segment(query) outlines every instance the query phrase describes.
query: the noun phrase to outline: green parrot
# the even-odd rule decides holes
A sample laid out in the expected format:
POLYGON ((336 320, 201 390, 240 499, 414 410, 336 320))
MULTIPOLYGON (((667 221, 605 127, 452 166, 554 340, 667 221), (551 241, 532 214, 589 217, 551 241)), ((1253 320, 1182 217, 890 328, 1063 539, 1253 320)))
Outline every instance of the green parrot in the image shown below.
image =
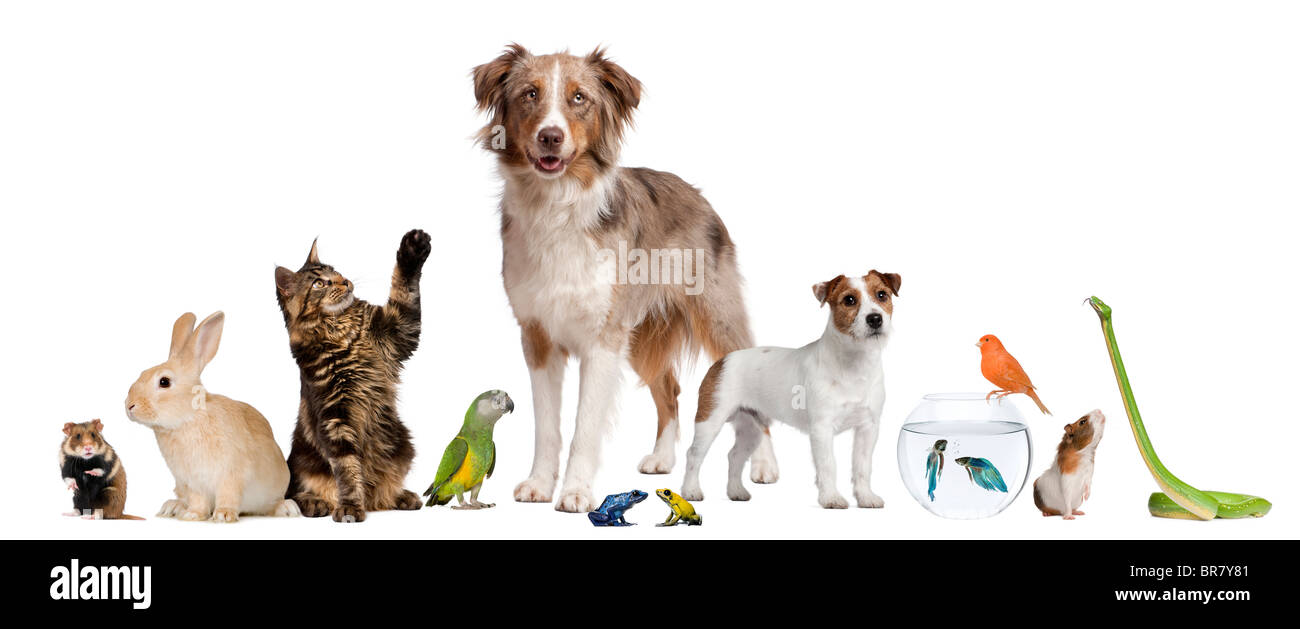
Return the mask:
POLYGON ((506 413, 514 412, 514 403, 503 390, 491 390, 479 395, 468 408, 460 431, 446 448, 438 469, 436 479, 423 494, 431 498, 425 503, 429 506, 448 504, 454 495, 459 504, 452 509, 472 509, 491 508, 493 504, 478 502, 477 497, 484 479, 492 475, 495 465, 495 446, 493 440, 493 430, 496 422, 506 413), (467 491, 471 494, 468 505, 462 494, 467 491))

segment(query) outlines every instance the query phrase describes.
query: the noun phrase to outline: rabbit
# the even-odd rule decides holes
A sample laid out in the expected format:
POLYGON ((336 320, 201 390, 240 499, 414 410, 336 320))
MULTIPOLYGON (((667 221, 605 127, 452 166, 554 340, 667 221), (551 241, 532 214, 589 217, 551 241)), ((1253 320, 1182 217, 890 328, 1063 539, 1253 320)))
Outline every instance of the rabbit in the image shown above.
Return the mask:
POLYGON ((206 392, 200 381, 200 373, 216 354, 224 325, 224 314, 218 310, 195 328, 195 314, 183 313, 174 323, 168 361, 145 370, 130 388, 125 403, 128 419, 153 429, 162 454, 175 479, 175 499, 166 501, 157 515, 195 521, 236 522, 241 514, 300 516, 297 504, 284 498, 289 480, 288 466, 267 419, 249 404, 206 392))

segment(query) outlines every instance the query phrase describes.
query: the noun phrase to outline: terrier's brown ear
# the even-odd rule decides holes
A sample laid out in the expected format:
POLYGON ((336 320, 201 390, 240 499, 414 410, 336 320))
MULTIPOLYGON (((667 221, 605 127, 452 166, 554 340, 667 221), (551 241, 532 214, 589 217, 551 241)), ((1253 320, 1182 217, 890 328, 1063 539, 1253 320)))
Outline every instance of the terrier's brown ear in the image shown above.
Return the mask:
POLYGON ((63 429, 63 433, 66 435, 70 435, 72 430, 77 424, 70 422, 64 424, 63 429))
POLYGON ((473 77, 476 106, 479 111, 489 111, 494 114, 499 111, 504 102, 504 81, 517 61, 530 57, 530 53, 522 46, 512 42, 501 55, 492 61, 475 67, 472 73, 473 77))
POLYGON ((869 272, 868 276, 873 274, 881 278, 882 280, 895 296, 898 296, 901 285, 901 275, 893 273, 883 273, 873 269, 869 272))
POLYGON ((831 280, 813 285, 813 293, 820 305, 824 305, 832 294, 834 294, 837 284, 845 279, 845 275, 839 275, 831 280))

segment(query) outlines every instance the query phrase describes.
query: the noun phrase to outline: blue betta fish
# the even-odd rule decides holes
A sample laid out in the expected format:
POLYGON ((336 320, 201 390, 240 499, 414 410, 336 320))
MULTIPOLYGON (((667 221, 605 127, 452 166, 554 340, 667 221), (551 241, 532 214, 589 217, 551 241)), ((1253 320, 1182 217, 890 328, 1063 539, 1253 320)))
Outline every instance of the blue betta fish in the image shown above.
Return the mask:
POLYGON ((956 459, 956 463, 966 469, 973 484, 990 491, 1008 492, 1007 486, 998 470, 989 460, 977 457, 961 457, 956 459))
POLYGON ((947 449, 947 440, 941 439, 935 442, 932 448, 928 450, 926 466, 926 474, 928 481, 928 494, 930 501, 934 502, 934 491, 938 483, 943 470, 944 462, 943 452, 947 449))

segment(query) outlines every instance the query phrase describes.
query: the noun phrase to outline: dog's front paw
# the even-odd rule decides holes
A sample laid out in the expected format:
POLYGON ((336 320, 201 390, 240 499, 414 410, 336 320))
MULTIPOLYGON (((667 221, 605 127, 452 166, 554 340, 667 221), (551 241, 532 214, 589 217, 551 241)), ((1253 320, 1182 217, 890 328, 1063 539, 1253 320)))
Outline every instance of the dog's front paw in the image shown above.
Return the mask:
POLYGON ((751 481, 757 484, 769 484, 777 482, 779 478, 779 472, 778 467, 775 461, 769 459, 756 457, 751 459, 750 466, 750 477, 751 481))
POLYGON ((188 510, 188 506, 185 502, 178 499, 172 499, 167 501, 161 506, 159 511, 155 517, 176 517, 188 510))
POLYGON ((590 490, 584 488, 564 490, 555 505, 555 509, 559 511, 573 513, 586 513, 591 511, 596 507, 595 502, 590 490))
POLYGON ((700 501, 704 500, 704 495, 701 488, 697 486, 684 487, 680 493, 683 498, 689 501, 700 501))
POLYGON ((751 499, 751 493, 741 484, 737 484, 734 486, 728 485, 727 494, 730 500, 735 501, 747 501, 751 499))
POLYGON ((233 508, 225 507, 215 509, 211 518, 213 522, 224 523, 233 523, 239 520, 238 510, 233 508))
POLYGON ((653 453, 644 457, 639 464, 639 471, 643 474, 670 474, 675 463, 674 455, 662 455, 653 453))
POLYGON ((188 509, 178 515, 178 519, 185 521, 203 521, 209 519, 211 514, 193 509, 188 509))
POLYGON ((883 499, 869 490, 855 492, 855 497, 859 508, 881 508, 885 505, 883 499))
POLYGON ((514 491, 514 498, 517 502, 536 503, 550 503, 554 486, 554 482, 536 478, 530 478, 518 484, 514 491))
POLYGON ((363 522, 366 517, 366 512, 361 506, 341 504, 333 510, 332 517, 335 522, 344 523, 356 523, 363 522))
POLYGON ((846 499, 836 491, 826 492, 819 495, 819 503, 823 508, 830 509, 847 509, 849 505, 846 499))

